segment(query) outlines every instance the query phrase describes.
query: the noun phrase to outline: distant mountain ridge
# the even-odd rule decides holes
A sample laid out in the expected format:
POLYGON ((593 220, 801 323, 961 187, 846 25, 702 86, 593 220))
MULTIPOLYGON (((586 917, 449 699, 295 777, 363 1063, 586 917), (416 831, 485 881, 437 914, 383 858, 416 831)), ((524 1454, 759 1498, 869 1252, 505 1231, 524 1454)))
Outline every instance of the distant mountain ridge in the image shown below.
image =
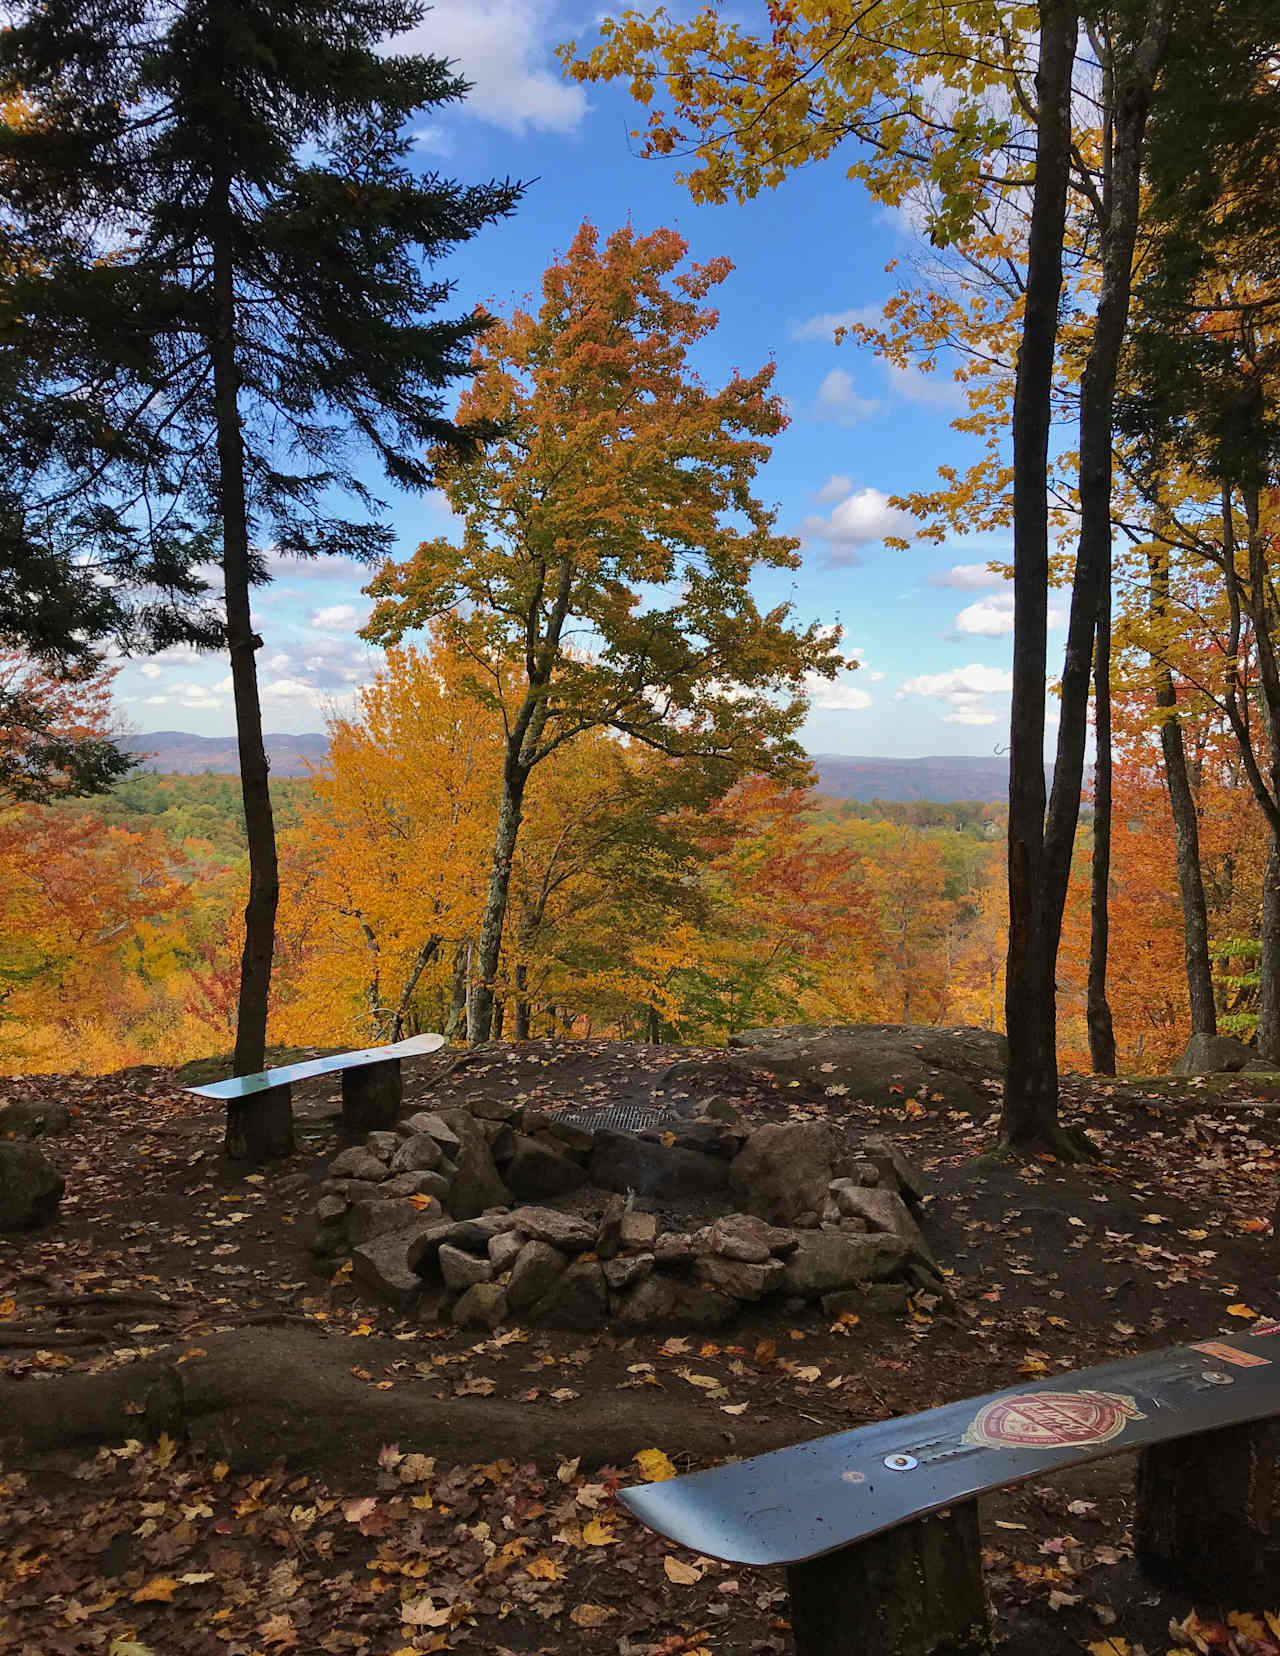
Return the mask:
MULTIPOLYGON (((813 754, 819 789, 825 795, 859 801, 997 801, 1006 797, 1008 788, 1008 759, 995 756, 939 756, 907 758, 813 754)), ((160 731, 135 736, 125 745, 140 758, 143 769, 165 774, 235 773, 239 767, 235 737, 207 737, 180 731, 160 731)), ((305 775, 310 767, 324 762, 328 751, 328 737, 322 733, 266 733, 265 740, 273 774, 288 777, 305 775)))

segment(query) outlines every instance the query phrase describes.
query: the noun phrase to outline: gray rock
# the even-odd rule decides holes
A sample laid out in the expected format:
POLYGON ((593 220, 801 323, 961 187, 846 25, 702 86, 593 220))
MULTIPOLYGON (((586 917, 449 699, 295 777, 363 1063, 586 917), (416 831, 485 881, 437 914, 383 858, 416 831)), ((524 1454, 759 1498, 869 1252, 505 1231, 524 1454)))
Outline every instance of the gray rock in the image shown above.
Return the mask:
POLYGON ((747 1210, 777 1225, 794 1224, 800 1214, 808 1211, 819 1212, 832 1180, 844 1174, 852 1159, 845 1137, 828 1122, 771 1123, 756 1130, 729 1168, 729 1184, 747 1210))
POLYGON ((591 1249, 595 1244, 596 1227, 583 1219, 541 1206, 521 1206, 512 1211, 510 1217, 513 1227, 532 1239, 549 1244, 567 1253, 580 1253, 591 1249))
POLYGON ((375 1237, 391 1231, 407 1229, 411 1226, 428 1229, 443 1216, 438 1202, 419 1212, 405 1200, 379 1199, 357 1201, 347 1212, 345 1224, 348 1239, 353 1246, 359 1246, 375 1237))
POLYGON ((630 1191, 656 1198, 678 1197, 708 1193, 723 1189, 728 1182, 728 1167, 722 1160, 698 1152, 646 1141, 630 1134, 600 1128, 596 1134, 589 1167, 591 1182, 605 1189, 626 1193, 630 1191))
POLYGON ((1190 1076, 1240 1072, 1258 1056, 1257 1051, 1233 1036, 1197 1033, 1191 1036, 1184 1052, 1171 1067, 1170 1074, 1190 1076))
POLYGON ((328 1173, 329 1178, 345 1178, 377 1183, 386 1178, 388 1169, 379 1159, 362 1146, 354 1146, 339 1153, 329 1166, 328 1173))
POLYGON ((725 1258, 751 1263, 764 1263, 772 1257, 794 1251, 796 1240, 793 1233, 786 1229, 771 1226, 756 1216, 744 1214, 732 1214, 716 1220, 710 1228, 709 1243, 712 1252, 725 1258))
POLYGON ((483 1216, 455 1221, 450 1228, 449 1233, 445 1239, 450 1245, 484 1258, 488 1257, 489 1243, 498 1232, 498 1226, 483 1216))
POLYGON ((472 1116, 478 1120, 500 1123, 511 1123, 520 1116, 522 1106, 510 1100, 485 1098, 481 1096, 473 1096, 466 1099, 466 1105, 472 1116))
POLYGON ((276 1179, 274 1187, 275 1195, 287 1201, 309 1192, 311 1185, 310 1174, 303 1172, 298 1172, 276 1179))
POLYGON ((554 1112, 526 1108, 523 1120, 523 1128, 527 1134, 539 1136, 548 1135, 557 1141, 557 1147, 564 1151, 580 1154, 589 1153, 594 1142, 594 1135, 590 1129, 563 1120, 554 1112))
POLYGON ((595 1331, 603 1327, 608 1317, 609 1306, 605 1279, 601 1265, 593 1260, 576 1260, 566 1268, 549 1290, 533 1307, 530 1319, 543 1325, 585 1332, 595 1331))
POLYGON ((513 1152, 503 1168, 503 1178, 514 1198, 527 1201, 550 1198, 576 1190, 586 1183, 586 1174, 580 1165, 545 1141, 545 1135, 537 1139, 519 1133, 514 1136, 513 1152))
POLYGON ((886 1233, 896 1237, 906 1244, 914 1254, 936 1267, 933 1256, 917 1223, 896 1191, 877 1187, 868 1188, 849 1184, 835 1194, 841 1212, 845 1217, 862 1219, 872 1233, 886 1233))
POLYGON ((418 1235, 416 1228, 384 1232, 374 1236, 354 1249, 352 1255, 352 1274, 355 1279, 384 1301, 403 1309, 413 1305, 422 1293, 423 1279, 408 1265, 408 1249, 418 1235))
POLYGON ((740 1309, 738 1300, 709 1286, 696 1282, 677 1282, 675 1301, 670 1318, 677 1326, 695 1329, 712 1329, 722 1327, 734 1318, 740 1309))
POLYGON ((778 1285, 781 1291, 805 1298, 813 1298, 857 1283, 883 1280, 898 1274, 906 1265, 910 1251, 906 1244, 889 1235, 871 1236, 846 1235, 835 1231, 812 1231, 800 1235, 796 1251, 786 1263, 778 1285))
POLYGON ((493 1236, 488 1242, 488 1255, 496 1273, 500 1275, 512 1267, 525 1244, 524 1239, 516 1231, 506 1231, 493 1236))
POLYGON ((388 1179, 380 1188, 380 1193, 387 1196, 404 1197, 415 1195, 432 1195, 443 1204, 450 1190, 450 1181, 439 1172, 421 1171, 399 1173, 388 1179))
MULTIPOLYGON (((675 1147, 717 1157, 723 1160, 731 1160, 740 1148, 740 1135, 728 1133, 713 1121, 701 1122, 694 1120, 665 1131, 670 1131, 675 1147)), ((663 1129, 648 1129, 637 1135, 647 1143, 661 1142, 663 1129)))
POLYGON ((460 1326, 482 1327, 493 1329, 508 1317, 508 1303, 504 1290, 496 1283, 475 1283, 460 1296, 453 1308, 451 1321, 460 1326))
POLYGON ((793 1222, 793 1228, 801 1230, 814 1230, 819 1228, 821 1222, 819 1214, 811 1210, 798 1214, 793 1222))
POLYGON ((345 1215, 348 1203, 341 1195, 329 1194, 320 1197, 314 1209, 316 1220, 322 1225, 331 1224, 342 1219, 345 1215))
POLYGON ((408 1138, 418 1135, 430 1136, 448 1155, 453 1156, 462 1149, 462 1141, 455 1131, 438 1114, 422 1111, 398 1122, 396 1130, 401 1137, 408 1138))
POLYGON ((384 1184, 389 1181, 376 1182, 365 1180, 338 1178, 325 1178, 318 1187, 322 1193, 342 1195, 349 1204, 361 1200, 382 1198, 386 1195, 384 1184))
POLYGON ((65 1132, 71 1124, 71 1111, 69 1106, 60 1100, 13 1100, 0 1108, 0 1139, 30 1139, 53 1136, 65 1132))
POLYGON ((867 1283, 858 1288, 840 1290, 823 1296, 821 1302, 824 1314, 833 1318, 848 1314, 860 1317, 901 1314, 909 1304, 910 1290, 907 1284, 895 1282, 867 1283))
POLYGON ((365 1149, 381 1161, 388 1161, 395 1152, 400 1141, 395 1131, 375 1130, 366 1134, 365 1149))
POLYGON ((677 1291, 673 1279, 660 1275, 650 1275, 620 1296, 615 1309, 616 1320, 623 1326, 644 1328, 664 1323, 670 1319, 676 1303, 677 1291))
POLYGON ((393 1174, 411 1171, 427 1171, 439 1168, 444 1159, 444 1152, 434 1138, 426 1134, 416 1134, 398 1141, 399 1145, 390 1159, 390 1170, 393 1174))
POLYGON ((452 1127, 461 1145, 456 1157, 457 1170, 452 1181, 448 1206, 461 1218, 483 1213, 486 1208, 506 1204, 510 1193, 499 1174, 482 1127, 466 1110, 452 1108, 441 1112, 448 1126, 452 1127))
POLYGON ((695 1248, 692 1237, 685 1233, 666 1232, 658 1235, 653 1245, 653 1251, 657 1265, 661 1268, 677 1268, 687 1264, 694 1258, 695 1248))
POLYGON ((714 1254, 707 1254, 699 1258, 697 1264, 697 1278, 709 1286, 736 1299, 754 1301, 780 1286, 784 1267, 781 1261, 771 1258, 763 1262, 747 1262, 714 1254))
POLYGON ((507 1286, 507 1294, 512 1310, 520 1313, 528 1310, 545 1297, 568 1266, 567 1258, 548 1243, 534 1240, 525 1243, 511 1268, 511 1274, 507 1286))
POLYGON ((629 1209, 624 1212, 620 1224, 620 1241, 623 1248, 650 1248, 654 1243, 658 1234, 658 1218, 656 1214, 629 1209))
MULTIPOLYGON (((861 1154, 874 1164, 879 1174, 878 1182, 891 1186, 896 1186, 900 1194, 910 1207, 917 1208, 927 1193, 927 1187, 923 1173, 892 1141, 880 1135, 873 1135, 862 1140, 861 1154)), ((864 1179, 864 1183, 874 1182, 864 1179)))
POLYGON ((456 1292, 461 1291, 477 1283, 490 1281, 494 1275, 494 1268, 488 1258, 480 1258, 446 1241, 438 1248, 437 1262, 446 1287, 456 1292))
POLYGON ((609 1260, 619 1253, 622 1245, 621 1238, 622 1220, 626 1211, 625 1200, 621 1195, 615 1193, 606 1204, 598 1228, 594 1251, 601 1260, 609 1260))
POLYGON ((654 1269, 654 1257, 651 1252, 610 1259, 603 1264, 604 1277, 611 1290, 620 1292, 647 1278, 654 1269))
POLYGON ((434 1222, 426 1225, 408 1251, 409 1266, 425 1278, 438 1276, 437 1258, 440 1247, 449 1241, 454 1223, 441 1213, 434 1222))
POLYGON ((345 1219, 348 1204, 342 1196, 326 1195, 321 1197, 314 1208, 302 1217, 297 1233, 300 1243, 318 1257, 324 1258, 347 1251, 345 1219))
POLYGON ((518 1135, 511 1124, 498 1122, 482 1121, 479 1124, 483 1132, 491 1154, 500 1171, 503 1167, 516 1153, 518 1135))

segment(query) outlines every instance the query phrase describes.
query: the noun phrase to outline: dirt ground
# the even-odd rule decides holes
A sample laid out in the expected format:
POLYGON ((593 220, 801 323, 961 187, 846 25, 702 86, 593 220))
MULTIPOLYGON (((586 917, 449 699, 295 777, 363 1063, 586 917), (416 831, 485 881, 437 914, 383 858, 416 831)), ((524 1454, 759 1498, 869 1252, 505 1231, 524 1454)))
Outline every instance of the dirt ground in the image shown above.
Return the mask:
MULTIPOLYGON (((545 1450, 535 1461, 456 1465, 399 1441, 363 1463, 335 1456, 317 1472, 280 1465, 241 1475, 166 1438, 0 1470, 0 1652, 250 1656, 283 1651, 573 1653, 583 1656, 783 1656, 790 1648, 782 1573, 728 1566, 670 1547, 626 1516, 614 1493, 643 1475, 637 1464, 598 1467, 574 1420, 582 1399, 655 1397, 705 1426, 718 1418, 740 1455, 784 1433, 793 1442, 1058 1372, 1280 1317, 1274 1232, 1280 1111, 1245 1085, 1065 1082, 1065 1117, 1089 1129, 1103 1162, 1082 1170, 984 1155, 995 1124, 895 1091, 857 1102, 814 1089, 733 1082, 722 1054, 598 1043, 534 1043, 418 1062, 406 1079, 408 1102, 447 1103, 485 1094, 548 1104, 648 1103, 676 1060, 684 1065, 663 1093, 733 1094, 748 1122, 829 1113, 851 1130, 888 1131, 929 1175, 924 1227, 949 1276, 950 1302, 919 1298, 907 1317, 832 1326, 817 1311, 790 1322, 762 1310, 715 1337, 584 1335, 508 1328, 491 1337, 425 1325, 363 1298, 346 1271, 320 1275, 295 1232, 337 1143, 337 1084, 309 1083, 295 1092, 300 1148, 289 1161, 253 1172, 222 1160, 220 1114, 180 1090, 193 1076, 157 1071, 0 1081, 0 1099, 51 1095, 74 1106, 72 1130, 44 1146, 68 1178, 60 1222, 50 1230, 0 1241, 0 1413, 7 1388, 54 1384, 64 1372, 95 1373, 248 1325, 307 1327, 319 1341, 350 1341, 351 1373, 373 1389, 416 1387, 435 1399, 495 1397, 535 1412, 545 1450)), ((994 1497, 983 1505, 986 1574, 1001 1651, 1051 1656, 1221 1650, 1263 1656, 1280 1649, 1280 1582, 1272 1605, 1219 1604, 1160 1592, 1136 1575, 1129 1552, 1132 1464, 1120 1458, 994 1497)), ((675 1433, 652 1443, 682 1472, 694 1465, 675 1433)), ((307 1374, 297 1375, 297 1409, 306 1411, 307 1374)))

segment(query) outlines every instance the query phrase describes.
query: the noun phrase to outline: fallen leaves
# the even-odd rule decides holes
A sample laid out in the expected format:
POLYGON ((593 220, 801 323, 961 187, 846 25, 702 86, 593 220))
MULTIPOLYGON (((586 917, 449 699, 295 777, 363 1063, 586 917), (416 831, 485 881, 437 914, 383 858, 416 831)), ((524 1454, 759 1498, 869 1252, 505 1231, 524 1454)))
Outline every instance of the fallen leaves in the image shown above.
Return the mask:
POLYGON ((677 1476, 676 1468, 667 1455, 659 1449, 653 1448, 639 1451, 633 1458, 646 1482, 669 1481, 677 1476))
POLYGON ((678 1585, 694 1585, 701 1581, 704 1571, 696 1566, 687 1564, 673 1554, 666 1554, 663 1561, 664 1573, 669 1581, 678 1585))

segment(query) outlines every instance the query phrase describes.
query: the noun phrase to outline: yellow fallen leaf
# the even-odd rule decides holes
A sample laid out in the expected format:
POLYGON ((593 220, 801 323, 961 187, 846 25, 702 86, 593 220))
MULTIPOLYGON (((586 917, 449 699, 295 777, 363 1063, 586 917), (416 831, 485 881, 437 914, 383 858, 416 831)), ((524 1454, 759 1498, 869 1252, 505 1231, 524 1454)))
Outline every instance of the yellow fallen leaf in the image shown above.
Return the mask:
POLYGON ((639 1451, 633 1458, 646 1482, 667 1481, 675 1478, 677 1474, 675 1466, 664 1452, 655 1448, 639 1451))
POLYGON ((9 1319, 15 1317, 17 1308, 16 1302, 11 1296, 0 1300, 0 1319, 9 1319))
POLYGON ((446 1604, 437 1607, 430 1595, 402 1603, 398 1612, 401 1622, 410 1626, 439 1628, 447 1624, 452 1616, 452 1608, 446 1604))
POLYGON ((598 1519, 592 1518, 583 1528, 582 1534, 584 1544, 590 1546, 606 1546, 617 1542, 618 1536, 604 1523, 598 1519))
POLYGON ((563 1569, 561 1563, 549 1554, 540 1554, 529 1560, 525 1565, 526 1574, 536 1579, 555 1581, 563 1578, 563 1569))
POLYGON ((1104 1640, 1089 1644, 1087 1648, 1090 1656, 1130 1656, 1130 1644, 1120 1636, 1112 1636, 1104 1640))
POLYGON ((1255 1320, 1259 1314, 1253 1309, 1242 1303, 1238 1303, 1227 1307, 1227 1314, 1245 1320, 1255 1320))
POLYGON ((617 1613, 613 1608, 587 1603, 576 1605, 570 1613, 570 1620, 579 1627, 599 1627, 614 1617, 617 1613))
POLYGON ((108 1656, 154 1656, 152 1649, 140 1643, 118 1639, 112 1642, 108 1649, 108 1656))
POLYGON ((664 1571, 668 1580, 679 1585, 692 1585, 701 1582, 703 1571, 695 1566, 687 1564, 673 1555, 665 1555, 664 1560, 664 1571))
POLYGON ((154 1451, 154 1456, 158 1465, 164 1468, 169 1466, 177 1452, 179 1447, 177 1441, 166 1433, 162 1431, 154 1451))
POLYGON ((1258 1616, 1238 1611, 1232 1611, 1227 1616, 1227 1623, 1234 1630, 1248 1639, 1259 1640, 1265 1636, 1264 1624, 1258 1616))
POLYGON ((180 1586, 178 1579, 160 1576, 152 1579, 132 1595, 132 1601, 136 1603, 149 1602, 169 1603, 180 1586))
POLYGON ((691 1385, 703 1389, 711 1390, 720 1388, 721 1383, 717 1378, 706 1375, 695 1374, 684 1368, 676 1370, 677 1375, 691 1385))
POLYGON ((433 1198, 425 1194, 418 1193, 412 1195, 408 1198, 409 1204, 419 1211, 429 1208, 432 1204, 433 1198))
POLYGON ((1280 1639, 1280 1614, 1273 1611, 1265 1611, 1264 1616, 1267 1627, 1275 1638, 1280 1639))

